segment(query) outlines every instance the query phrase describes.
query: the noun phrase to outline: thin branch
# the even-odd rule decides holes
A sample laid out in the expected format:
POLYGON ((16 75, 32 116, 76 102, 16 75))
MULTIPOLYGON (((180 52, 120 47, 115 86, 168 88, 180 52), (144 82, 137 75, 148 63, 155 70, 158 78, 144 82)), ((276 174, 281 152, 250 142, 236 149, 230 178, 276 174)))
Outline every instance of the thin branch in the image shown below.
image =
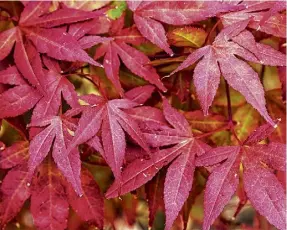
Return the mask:
POLYGON ((218 132, 230 129, 230 125, 229 124, 222 127, 212 131, 205 133, 199 135, 194 138, 199 139, 200 139, 211 135, 217 132, 218 132))
POLYGON ((231 101, 229 85, 227 81, 225 80, 226 95, 227 99, 228 113, 228 124, 230 129, 236 140, 237 140, 240 145, 242 145, 242 143, 240 139, 238 137, 235 131, 234 126, 234 122, 232 118, 232 110, 231 101))

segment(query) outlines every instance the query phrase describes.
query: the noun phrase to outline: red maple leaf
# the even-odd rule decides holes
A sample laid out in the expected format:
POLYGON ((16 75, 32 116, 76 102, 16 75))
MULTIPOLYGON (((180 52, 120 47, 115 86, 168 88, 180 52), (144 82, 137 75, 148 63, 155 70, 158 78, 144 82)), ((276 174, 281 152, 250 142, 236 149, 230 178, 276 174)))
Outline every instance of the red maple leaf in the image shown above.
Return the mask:
POLYGON ((193 175, 195 168, 195 159, 196 155, 201 155, 205 150, 206 146, 194 139, 189 125, 183 115, 179 113, 164 99, 163 104, 163 111, 165 119, 173 128, 160 126, 160 130, 155 128, 159 128, 157 124, 152 122, 151 124, 148 118, 149 125, 154 124, 154 126, 149 128, 149 130, 144 131, 144 135, 151 146, 156 147, 174 145, 173 147, 155 151, 152 155, 150 159, 137 159, 127 166, 122 173, 121 179, 117 179, 107 192, 105 197, 110 198, 124 194, 137 188, 151 180, 160 169, 164 166, 170 164, 167 171, 164 188, 164 196, 166 219, 166 229, 170 229, 185 201, 187 199, 192 186, 193 179, 193 175))
MULTIPOLYGON (((68 153, 78 145, 88 141, 90 145, 100 152, 112 170, 116 178, 120 177, 121 173, 121 168, 124 160, 126 144, 124 131, 139 145, 146 151, 149 152, 148 146, 141 132, 137 122, 123 110, 138 106, 137 100, 144 102, 152 92, 146 86, 143 91, 143 92, 147 90, 147 93, 143 100, 138 98, 134 98, 134 90, 126 94, 133 100, 125 99, 121 99, 107 100, 100 96, 92 95, 83 96, 82 99, 90 105, 81 108, 82 114, 76 131, 69 147, 68 148, 68 153), (101 129, 101 143, 97 134, 101 129)), ((141 86, 138 90, 142 90, 141 86)))
POLYGON ((240 161, 243 165, 243 181, 246 194, 253 206, 259 213, 267 218, 267 220, 279 229, 286 229, 286 217, 285 194, 283 186, 277 179, 272 170, 286 171, 286 146, 280 143, 272 142, 268 144, 256 144, 270 135, 274 128, 268 124, 260 127, 249 136, 242 146, 233 146, 219 147, 212 149, 196 159, 196 166, 214 166, 207 182, 204 197, 204 210, 205 216, 204 218, 203 229, 208 229, 223 209, 237 189, 239 182, 239 171, 240 161))
POLYGON ((275 50, 269 46, 261 44, 255 42, 253 35, 247 31, 244 30, 251 19, 241 21, 223 29, 217 36, 212 45, 208 45, 196 50, 187 57, 187 58, 171 75, 181 70, 182 70, 200 60, 194 70, 194 74, 193 76, 197 94, 199 100, 204 113, 206 116, 208 113, 208 109, 212 103, 220 81, 220 75, 222 74, 227 81, 229 85, 241 93, 252 106, 259 111, 262 116, 271 124, 274 124, 267 111, 265 105, 264 91, 257 74, 247 63, 237 58, 235 54, 247 60, 268 65, 275 65, 284 66, 286 58, 285 55, 275 50), (247 44, 246 37, 248 33, 250 43, 247 44))

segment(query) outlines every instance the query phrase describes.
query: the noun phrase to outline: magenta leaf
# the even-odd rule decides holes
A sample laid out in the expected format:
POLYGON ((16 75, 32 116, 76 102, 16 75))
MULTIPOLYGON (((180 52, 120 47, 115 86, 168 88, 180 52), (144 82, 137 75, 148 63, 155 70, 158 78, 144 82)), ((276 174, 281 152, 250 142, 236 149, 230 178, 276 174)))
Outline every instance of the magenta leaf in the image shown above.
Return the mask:
POLYGON ((60 29, 56 28, 50 29, 40 29, 38 28, 34 29, 26 28, 21 29, 26 33, 26 35, 33 43, 36 47, 39 52, 44 53, 51 57, 62 60, 71 61, 76 61, 87 62, 93 65, 98 66, 102 66, 98 62, 94 61, 81 47, 79 43, 70 35, 60 29))
MULTIPOLYGON (((228 159, 224 163, 219 166, 215 167, 212 172, 207 181, 204 196, 204 216, 205 214, 203 225, 203 229, 208 230, 213 222, 219 215, 222 211, 225 206, 229 201, 236 190, 239 183, 239 178, 238 174, 240 159, 238 156, 239 150, 240 152, 240 147, 230 147, 228 159)), ((220 147, 214 150, 218 149, 218 154, 220 151, 220 147)), ((208 151, 205 155, 209 155, 208 151)))
POLYGON ((125 97, 139 104, 144 104, 151 96, 155 89, 155 87, 150 85, 145 85, 147 86, 140 86, 132 89, 125 93, 125 97))
POLYGON ((251 167, 247 167, 244 171, 244 186, 247 196, 254 207, 261 215, 265 216, 267 220, 277 228, 282 230, 286 228, 286 198, 283 186, 282 185, 271 171, 257 164, 251 167))
POLYGON ((36 135, 30 143, 30 149, 29 147, 30 156, 28 164, 29 168, 29 175, 31 176, 37 167, 43 160, 47 155, 51 147, 54 139, 52 154, 57 166, 63 174, 73 186, 76 192, 80 195, 82 194, 82 189, 80 183, 80 162, 79 155, 76 151, 72 151, 68 156, 66 147, 69 141, 69 137, 67 137, 67 128, 60 117, 56 116, 52 116, 37 120, 30 124, 30 126, 36 126, 41 127, 49 125, 43 131, 36 135))
POLYGON ((1 48, 0 60, 3 60, 10 52, 11 51, 16 40, 16 34, 17 30, 15 27, 8 30, 3 31, 5 32, 0 33, 0 50, 1 48))
POLYGON ((136 13, 134 16, 134 20, 136 24, 138 29, 141 33, 145 37, 159 47, 166 51, 169 55, 173 56, 173 52, 169 47, 169 46, 167 42, 167 36, 166 38, 164 27, 158 22, 152 19, 139 16, 136 13))
POLYGON ((85 221, 96 224, 99 228, 103 228, 104 206, 104 201, 99 188, 97 184, 91 174, 87 170, 83 170, 81 174, 81 178, 83 190, 83 196, 79 197, 71 187, 69 187, 68 192, 68 196, 69 202, 72 207, 80 218, 85 221))
POLYGON ((24 203, 30 196, 31 192, 31 188, 28 182, 28 174, 25 166, 22 166, 11 169, 5 177, 1 185, 0 190, 2 194, 0 206, 0 226, 4 227, 5 224, 15 217, 20 210, 24 203))
POLYGON ((32 193, 31 198, 31 211, 33 218, 34 223, 37 228, 44 229, 63 229, 67 227, 67 220, 69 212, 69 206, 67 200, 67 198, 60 173, 55 167, 50 157, 47 162, 41 165, 40 172, 40 176, 34 181, 32 193))
POLYGON ((11 168, 18 165, 25 163, 28 159, 29 155, 28 156, 29 145, 27 141, 20 141, 15 143, 11 146, 2 151, 0 151, 0 168, 7 169, 7 168, 11 168))
POLYGON ((41 96, 35 89, 30 86, 25 82, 15 66, 6 69, 0 72, 0 83, 14 85, 14 87, 7 90, 0 94, 0 101, 1 113, 0 118, 9 117, 14 117, 22 114, 34 107, 34 106, 38 101, 41 97, 41 96), (6 80, 11 79, 11 82, 6 80))

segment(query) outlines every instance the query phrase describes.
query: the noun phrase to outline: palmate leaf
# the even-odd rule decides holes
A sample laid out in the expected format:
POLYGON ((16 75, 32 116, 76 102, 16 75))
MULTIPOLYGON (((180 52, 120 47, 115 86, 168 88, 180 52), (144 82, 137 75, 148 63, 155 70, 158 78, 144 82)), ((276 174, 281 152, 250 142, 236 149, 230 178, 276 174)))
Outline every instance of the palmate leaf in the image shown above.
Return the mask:
POLYGON ((9 171, 5 177, 1 185, 0 192, 1 190, 0 216, 0 226, 3 227, 8 222, 15 217, 20 210, 26 200, 30 197, 31 193, 31 188, 28 182, 29 178, 27 169, 26 165, 22 166, 18 166, 9 171))
POLYGON ((239 163, 242 162, 243 166, 243 174, 244 188, 248 198, 256 210, 262 215, 266 217, 268 221, 279 229, 285 229, 286 210, 285 203, 285 193, 282 185, 271 171, 271 169, 286 171, 286 146, 280 143, 272 142, 268 144, 256 144, 254 143, 266 138, 274 128, 268 124, 260 127, 252 133, 246 141, 244 146, 233 146, 219 147, 212 149, 196 159, 197 166, 204 166, 215 165, 223 161, 222 164, 215 166, 207 182, 204 198, 204 210, 205 216, 203 225, 203 229, 208 229, 223 209, 235 192, 239 182, 239 163))
POLYGON ((82 189, 80 181, 80 161, 79 154, 75 149, 68 155, 66 150, 70 140, 68 129, 69 129, 69 121, 63 117, 55 116, 50 116, 33 121, 29 126, 32 127, 47 127, 34 137, 30 143, 29 151, 30 155, 28 165, 30 178, 34 172, 37 167, 44 159, 47 155, 52 145, 52 155, 55 162, 60 170, 72 185, 77 193, 82 196, 82 189))
POLYGON ((240 4, 241 5, 245 5, 245 9, 240 11, 223 14, 221 17, 224 26, 228 26, 247 19, 251 19, 248 25, 248 27, 279 37, 286 38, 286 18, 284 14, 278 12, 286 10, 286 3, 279 1, 262 1, 264 2, 256 1, 247 1, 240 4))
POLYGON ((0 60, 3 60, 10 52, 11 51, 16 40, 16 34, 17 30, 16 28, 12 28, 10 29, 5 31, 0 34, 0 50, 1 48, 0 60))
POLYGON ((258 78, 258 74, 245 62, 235 57, 237 55, 247 60, 269 65, 285 65, 285 55, 267 46, 260 45, 254 41, 253 45, 250 46, 244 45, 241 38, 245 32, 249 34, 248 31, 243 31, 248 24, 249 20, 239 22, 235 25, 229 26, 222 30, 216 38, 212 46, 206 46, 195 51, 187 57, 187 59, 174 71, 170 74, 173 74, 193 64, 203 57, 199 62, 195 68, 193 78, 199 100, 204 113, 206 115, 216 93, 220 79, 220 72, 232 88, 240 92, 253 107, 258 110, 261 115, 271 124, 275 125, 268 113, 265 106, 264 90, 258 78), (270 58, 274 55, 279 57, 275 62, 270 58), (227 41, 231 39, 238 43, 227 41), (211 67, 206 68, 207 65, 211 67))
POLYGON ((99 188, 92 175, 86 170, 82 170, 81 175, 81 182, 83 190, 83 196, 79 197, 71 186, 69 186, 68 191, 68 199, 71 206, 79 216, 82 220, 90 222, 95 224, 101 229, 103 228, 104 218, 104 201, 99 188))
MULTIPOLYGON (((286 56, 278 51, 284 52, 286 32, 285 2, 260 1, 256 2, 223 0, 213 2, 203 1, 184 2, 166 1, 89 2, 25 1, 10 3, 0 2, 1 13, 0 44, 0 152, 1 181, 0 194, 0 224, 2 228, 16 217, 22 228, 22 214, 17 216, 24 203, 31 197, 23 211, 29 208, 36 228, 47 229, 86 228, 91 224, 101 229, 110 226, 117 228, 119 214, 132 226, 136 220, 136 213, 142 205, 137 202, 137 197, 148 199, 151 226, 158 209, 165 209, 167 230, 182 225, 187 226, 192 204, 205 180, 204 206, 203 229, 208 229, 218 216, 237 189, 241 176, 247 197, 254 208, 278 229, 285 229, 284 181, 282 176, 286 167, 284 138, 286 126, 284 96, 282 102, 279 78, 274 80, 275 84, 266 84, 266 65, 278 66, 283 92, 285 86, 284 73, 286 56), (114 173, 115 181, 105 195, 109 198, 122 195, 148 183, 134 194, 127 194, 119 200, 104 201, 94 177, 99 181, 100 188, 105 191, 112 177, 114 173), (230 94, 220 85, 220 99, 211 107, 221 75, 233 89, 230 94), (190 66, 191 76, 185 75, 161 80, 159 73, 177 72, 190 66), (240 142, 240 146, 211 147, 200 141, 202 139, 211 144, 240 142), (165 99, 160 103, 160 96, 155 87, 171 100, 174 107, 185 110, 174 109, 165 99), (194 85, 203 112, 198 111, 199 104, 194 100, 194 85), (271 47, 261 43, 269 36, 271 47), (260 114, 269 122, 258 128, 262 121, 260 114), (192 54, 178 67, 190 50, 192 54), (126 91, 130 86, 146 85, 126 91), (111 87, 103 71, 115 87, 111 87), (262 74, 265 89, 260 84, 262 74), (265 107, 264 90, 268 99, 265 107), (92 170, 92 174, 82 167, 92 170), (115 99, 119 94, 122 99, 115 99)), ((192 215, 192 228, 197 227, 192 215)))
MULTIPOLYGON (((129 109, 137 106, 139 104, 128 99, 116 99, 108 101, 101 97, 93 95, 90 95, 83 98, 89 105, 84 108, 74 137, 67 151, 69 152, 73 150, 76 146, 85 142, 96 136, 99 130, 101 130, 101 137, 103 148, 103 156, 104 158, 111 168, 116 178, 119 178, 121 173, 121 169, 124 159, 126 146, 125 135, 124 131, 130 135, 130 137, 146 151, 149 152, 148 146, 139 128, 137 123, 133 118, 123 111, 125 109, 129 109)), ((99 149, 99 143, 95 149, 99 149)))
POLYGON ((134 20, 137 27, 143 36, 159 47, 166 51, 169 55, 173 56, 173 52, 170 48, 167 39, 163 25, 159 21, 173 25, 184 25, 192 23, 196 21, 204 20, 206 18, 214 16, 219 13, 231 11, 241 7, 236 6, 218 2, 210 4, 209 2, 200 1, 192 2, 183 1, 181 2, 174 2, 170 1, 160 2, 143 1, 145 2, 132 1, 128 1, 129 8, 134 12, 134 20))
POLYGON ((99 58, 104 55, 104 62, 103 64, 108 78, 109 78, 121 95, 123 95, 123 90, 120 83, 119 78, 120 59, 130 71, 137 75, 141 77, 158 87, 161 91, 166 91, 166 89, 161 81, 159 76, 154 68, 150 65, 150 61, 148 57, 144 54, 138 50, 127 44, 128 43, 138 45, 145 41, 145 40, 139 33, 136 27, 122 28, 124 25, 124 14, 119 19, 113 22, 109 31, 110 38, 113 38, 112 41, 104 43, 96 50, 95 59, 99 58))
POLYGON ((13 144, 13 145, 7 148, 5 148, 5 150, 0 152, 0 168, 7 169, 7 168, 11 168, 15 166, 20 165, 24 163, 28 160, 29 155, 28 153, 29 147, 29 143, 26 141, 20 141, 13 144))
MULTIPOLYGON (((30 2, 26 4, 19 20, 19 26, 4 32, 0 33, 1 43, 5 50, 2 59, 8 55, 12 47, 15 39, 17 41, 14 55, 15 55, 16 64, 25 77, 30 75, 22 72, 23 71, 30 71, 31 75, 31 70, 27 57, 26 51, 24 47, 24 38, 27 38, 33 42, 39 52, 46 53, 52 57, 60 60, 88 62, 89 63, 96 66, 102 66, 87 55, 88 54, 82 49, 77 41, 71 35, 66 33, 62 28, 51 28, 57 26, 64 24, 77 22, 98 17, 104 13, 101 11, 89 12, 73 9, 59 9, 49 14, 48 13, 51 2, 30 2), (50 28, 49 30, 40 27, 50 28), (5 37, 8 42, 3 40, 5 37)), ((33 80, 31 83, 36 84, 33 80)), ((30 76, 35 79, 35 76, 30 76)))
POLYGON ((62 177, 60 173, 56 168, 50 156, 47 161, 40 166, 39 173, 39 177, 35 178, 33 182, 32 192, 31 197, 31 212, 35 226, 40 229, 65 229, 67 226, 67 220, 69 212, 69 206, 62 177))
POLYGON ((14 117, 24 113, 35 106, 35 105, 39 100, 42 96, 32 87, 25 82, 15 66, 12 66, 0 72, 0 83, 15 86, 11 88, 0 94, 0 103, 1 111, 0 118, 9 117, 14 117))
POLYGON ((138 159, 129 164, 122 173, 121 179, 117 179, 107 192, 105 197, 110 198, 115 197, 126 193, 133 190, 150 181, 161 168, 171 163, 167 172, 164 187, 164 196, 166 219, 166 225, 165 229, 171 229, 172 225, 188 196, 192 186, 193 174, 195 167, 195 159, 196 155, 200 155, 205 151, 199 142, 194 139, 188 124, 183 115, 179 113, 173 108, 169 104, 165 98, 163 104, 163 111, 165 118, 172 127, 164 130, 154 130, 144 131, 144 134, 147 140, 153 147, 166 146, 171 144, 175 144, 175 146, 165 149, 156 151, 152 154, 151 159, 138 159))

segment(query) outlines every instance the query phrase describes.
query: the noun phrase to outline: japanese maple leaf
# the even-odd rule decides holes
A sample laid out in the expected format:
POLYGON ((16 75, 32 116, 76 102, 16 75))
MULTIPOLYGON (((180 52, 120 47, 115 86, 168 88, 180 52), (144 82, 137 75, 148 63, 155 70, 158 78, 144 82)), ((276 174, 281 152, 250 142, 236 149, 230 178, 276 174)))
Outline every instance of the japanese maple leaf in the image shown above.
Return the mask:
MULTIPOLYGON (((104 60, 103 64, 107 77, 109 78, 121 95, 123 95, 123 90, 119 80, 120 58, 125 65, 130 71, 139 76, 143 78, 156 86, 161 90, 166 91, 166 89, 161 81, 159 76, 154 68, 149 64, 150 60, 147 56, 138 50, 127 44, 140 44, 146 40, 141 36, 136 27, 123 28, 124 24, 124 16, 115 21, 110 29, 109 33, 111 40, 104 43, 96 50, 95 59, 97 59, 104 56, 104 60)), ((99 42, 95 42, 96 45, 99 42)))
POLYGON ((78 127, 75 132, 74 137, 68 149, 68 153, 78 145, 88 141, 89 144, 101 153, 108 164, 111 168, 116 178, 119 178, 121 174, 121 168, 124 160, 126 145, 125 136, 125 132, 138 144, 147 152, 149 152, 148 146, 140 130, 136 121, 123 110, 131 108, 139 105, 139 104, 128 99, 122 99, 106 100, 102 97, 94 95, 88 95, 81 98, 89 104, 82 108, 82 115, 79 121, 78 127), (101 137, 102 145, 97 134, 101 129, 101 137))
POLYGON ((67 196, 65 190, 65 183, 63 182, 63 178, 61 174, 52 161, 51 157, 48 157, 47 161, 44 162, 40 167, 38 171, 38 177, 34 177, 31 194, 31 206, 30 208, 34 223, 37 228, 42 229, 65 229, 67 226, 67 221, 69 213, 69 206, 67 196))
POLYGON ((194 23, 192 22, 203 20, 207 18, 212 17, 222 12, 226 12, 239 8, 236 6, 230 5, 226 3, 217 2, 195 1, 182 1, 178 2, 168 1, 159 1, 154 2, 150 1, 128 1, 129 8, 134 12, 133 17, 135 23, 138 29, 143 36, 162 49, 172 56, 173 56, 173 52, 170 48, 167 39, 163 25, 159 21, 173 25, 184 25, 194 23))
POLYGON ((6 169, 9 168, 15 167, 15 166, 23 164, 28 160, 29 156, 28 152, 29 148, 29 143, 26 141, 18 141, 20 142, 16 142, 12 145, 6 148, 2 151, 0 151, 0 168, 6 169))
POLYGON ((81 173, 81 182, 83 189, 83 196, 79 197, 70 185, 67 190, 68 198, 69 203, 74 210, 81 219, 90 223, 93 223, 101 229, 103 229, 104 221, 104 200, 99 187, 96 182, 92 174, 87 170, 83 169, 81 173))
POLYGON ((286 217, 285 194, 283 186, 274 174, 272 170, 286 171, 286 145, 272 141, 268 144, 256 144, 270 135, 274 128, 268 124, 260 127, 249 136, 242 146, 228 146, 215 148, 198 157, 196 161, 196 166, 208 166, 213 165, 214 167, 207 181, 204 197, 204 216, 203 229, 208 229, 223 209, 237 189, 239 182, 239 171, 240 161, 243 165, 243 177, 244 189, 248 198, 255 209, 277 228, 282 229, 286 229, 286 217))
POLYGON ((263 64, 277 66, 275 65, 284 66, 285 64, 286 56, 280 52, 275 50, 269 46, 257 43, 251 33, 244 30, 249 22, 249 18, 248 20, 242 21, 225 28, 216 37, 212 45, 208 45, 198 49, 189 55, 185 61, 174 71, 170 74, 173 74, 191 65, 200 60, 194 70, 193 78, 196 89, 197 95, 204 113, 206 116, 208 113, 208 109, 212 103, 220 81, 220 74, 227 80, 228 84, 243 95, 246 99, 270 124, 274 124, 267 111, 265 105, 264 91, 257 74, 247 63, 237 58, 235 55, 238 55, 246 60, 263 64), (242 39, 248 37, 250 40, 249 46, 246 40, 242 39))
POLYGON ((60 170, 70 183, 71 183, 77 194, 82 195, 82 189, 80 181, 80 170, 81 166, 79 154, 77 150, 75 149, 68 154, 67 153, 67 145, 70 145, 71 136, 69 132, 73 132, 75 127, 73 123, 69 121, 69 119, 64 116, 49 116, 42 118, 38 119, 29 124, 29 127, 46 127, 34 137, 30 143, 29 150, 30 156, 28 164, 29 170, 29 175, 31 176, 35 170, 48 154, 52 145, 52 155, 55 162, 60 170))
POLYGON ((16 215, 20 210, 26 200, 30 197, 31 193, 31 188, 28 183, 29 179, 26 165, 21 165, 15 167, 8 172, 3 181, 0 189, 1 193, 0 212, 0 226, 2 227, 16 216, 16 215))
POLYGON ((41 87, 41 85, 31 66, 31 63, 29 59, 29 53, 27 52, 28 40, 31 41, 40 53, 45 53, 50 56, 59 60, 88 62, 93 65, 102 66, 93 60, 81 47, 75 38, 74 38, 69 34, 65 32, 65 28, 52 28, 54 27, 75 22, 88 20, 103 14, 96 12, 90 12, 79 10, 66 8, 64 9, 58 9, 50 13, 49 12, 50 2, 42 1, 38 2, 30 2, 26 4, 21 14, 18 25, 10 30, 2 32, 0 35, 0 47, 5 51, 1 55, 1 59, 5 58, 8 55, 16 41, 14 52, 14 56, 15 62, 19 70, 30 83, 35 86, 41 87))
POLYGON ((35 105, 39 100, 42 96, 42 95, 38 93, 36 89, 32 87, 26 82, 18 71, 15 65, 6 69, 7 70, 0 71, 0 84, 9 85, 15 87, 9 88, 0 94, 0 105, 1 109, 0 118, 10 117, 14 117, 24 113, 35 106, 35 105))
POLYGON ((37 104, 33 111, 32 120, 52 115, 57 115, 62 104, 62 98, 73 108, 79 106, 77 93, 76 93, 74 85, 64 76, 54 70, 50 70, 48 71, 44 71, 43 73, 45 77, 42 78, 44 83, 46 86, 44 90, 45 94, 37 104))
POLYGON ((195 170, 195 156, 200 155, 205 151, 205 147, 199 142, 195 140, 192 134, 190 126, 182 114, 179 113, 174 109, 170 105, 165 98, 163 104, 163 112, 166 120, 172 127, 160 128, 156 128, 156 124, 144 131, 144 135, 151 146, 156 147, 173 145, 172 147, 156 151, 152 154, 151 159, 137 159, 127 166, 122 173, 122 177, 121 180, 116 180, 106 193, 106 197, 109 198, 115 197, 131 191, 139 187, 152 179, 159 170, 164 166, 170 164, 167 171, 164 187, 164 198, 166 218, 166 222, 165 229, 171 229, 173 223, 187 198, 192 187, 194 168, 195 170))
POLYGON ((248 25, 248 27, 279 37, 286 38, 286 17, 284 13, 280 13, 278 12, 286 10, 286 5, 284 1, 244 1, 239 5, 245 5, 245 9, 235 12, 224 14, 220 17, 224 25, 224 26, 228 26, 240 21, 248 19, 251 19, 248 25))

